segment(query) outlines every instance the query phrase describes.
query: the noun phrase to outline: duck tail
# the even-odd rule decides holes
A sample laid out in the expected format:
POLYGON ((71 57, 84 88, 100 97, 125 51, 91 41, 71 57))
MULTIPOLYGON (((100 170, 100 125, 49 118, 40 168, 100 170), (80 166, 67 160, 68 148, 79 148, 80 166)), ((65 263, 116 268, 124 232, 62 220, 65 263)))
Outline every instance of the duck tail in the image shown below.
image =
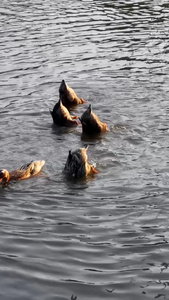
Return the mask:
POLYGON ((62 79, 62 81, 59 88, 59 93, 62 93, 66 91, 67 90, 67 86, 64 79, 63 81, 62 79))
POLYGON ((92 109, 91 105, 91 103, 88 107, 89 114, 91 114, 92 109))

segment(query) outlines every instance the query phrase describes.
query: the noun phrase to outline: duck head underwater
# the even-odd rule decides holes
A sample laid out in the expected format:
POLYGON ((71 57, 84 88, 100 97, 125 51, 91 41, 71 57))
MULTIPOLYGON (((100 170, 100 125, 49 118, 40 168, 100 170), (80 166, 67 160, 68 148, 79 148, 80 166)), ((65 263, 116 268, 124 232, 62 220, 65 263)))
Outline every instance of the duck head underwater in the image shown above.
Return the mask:
POLYGON ((49 112, 51 113, 53 120, 54 124, 62 126, 70 127, 71 126, 78 125, 78 121, 73 119, 78 119, 78 117, 76 116, 71 116, 67 108, 63 105, 61 100, 59 100, 55 105, 52 111, 49 112))
POLYGON ((34 176, 38 174, 41 170, 45 163, 45 161, 43 160, 39 161, 32 161, 29 163, 24 165, 17 169, 10 172, 5 169, 0 170, 0 183, 4 184, 10 181, 11 180, 21 180, 29 178, 34 176))
POLYGON ((65 165, 65 170, 66 174, 75 179, 80 178, 87 177, 88 175, 92 175, 91 176, 99 172, 90 164, 89 164, 87 160, 88 160, 87 151, 88 147, 84 148, 80 148, 72 152, 73 151, 69 150, 69 154, 65 165))
POLYGON ((62 80, 62 81, 59 88, 59 93, 60 99, 61 99, 64 106, 69 107, 84 103, 87 102, 81 98, 78 97, 72 88, 71 88, 66 84, 64 80, 62 80))
POLYGON ((93 113, 91 108, 91 104, 90 104, 86 111, 82 114, 81 118, 79 118, 82 124, 82 130, 84 134, 92 135, 99 134, 104 132, 109 131, 107 127, 107 124, 100 121, 98 117, 93 113))

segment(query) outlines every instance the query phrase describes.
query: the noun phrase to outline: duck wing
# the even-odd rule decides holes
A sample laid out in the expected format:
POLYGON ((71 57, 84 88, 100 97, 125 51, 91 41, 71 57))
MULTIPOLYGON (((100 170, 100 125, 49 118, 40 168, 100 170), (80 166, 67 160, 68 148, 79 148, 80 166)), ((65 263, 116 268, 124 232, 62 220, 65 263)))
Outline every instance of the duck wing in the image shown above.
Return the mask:
POLYGON ((28 163, 21 166, 18 170, 22 170, 20 171, 25 170, 25 171, 28 170, 31 166, 32 162, 33 164, 33 159, 32 161, 28 163))
POLYGON ((38 174, 41 170, 43 166, 45 163, 45 161, 43 160, 39 160, 41 161, 31 161, 30 163, 26 164, 25 164, 18 169, 18 171, 29 173, 31 177, 32 176, 38 174))
POLYGON ((81 157, 80 153, 77 151, 73 152, 69 151, 69 153, 65 167, 65 171, 69 173, 69 175, 70 175, 75 178, 80 177, 84 175, 84 162, 82 158, 81 157))

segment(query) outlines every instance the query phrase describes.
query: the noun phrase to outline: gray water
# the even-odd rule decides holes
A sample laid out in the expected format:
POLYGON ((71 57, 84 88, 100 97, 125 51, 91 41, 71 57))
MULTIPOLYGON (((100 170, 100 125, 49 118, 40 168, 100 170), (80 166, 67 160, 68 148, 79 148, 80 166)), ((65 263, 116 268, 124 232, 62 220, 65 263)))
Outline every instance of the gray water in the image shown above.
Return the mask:
POLYGON ((12 170, 32 160, 45 159, 46 164, 42 173, 35 178, 18 182, 12 182, 6 187, 0 187, 0 300, 70 300, 72 295, 77 296, 77 300, 102 300, 107 299, 120 300, 169 299, 169 198, 169 110, 168 106, 169 90, 169 8, 168 1, 138 0, 115 1, 93 0, 47 0, 43 1, 0 0, 0 167, 12 170), (58 88, 63 78, 87 103, 76 108, 72 113, 80 116, 91 102, 93 110, 103 122, 107 123, 110 132, 95 140, 84 140, 81 135, 81 126, 67 129, 54 127, 49 111, 59 99, 58 88), (91 180, 72 182, 65 179, 62 171, 69 151, 88 144, 89 163, 94 163, 99 173, 91 180))

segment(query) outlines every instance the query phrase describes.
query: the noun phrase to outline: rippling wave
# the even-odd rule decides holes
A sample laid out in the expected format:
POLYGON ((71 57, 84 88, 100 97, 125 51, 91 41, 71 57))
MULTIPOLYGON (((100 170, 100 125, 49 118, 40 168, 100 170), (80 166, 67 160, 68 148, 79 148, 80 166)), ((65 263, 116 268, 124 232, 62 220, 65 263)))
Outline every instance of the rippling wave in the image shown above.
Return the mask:
POLYGON ((168 81, 169 61, 168 30, 169 7, 167 1, 122 0, 117 1, 101 0, 38 1, 2 0, 0 4, 0 55, 1 59, 0 78, 0 124, 1 168, 13 169, 33 159, 46 159, 46 165, 43 172, 35 178, 0 187, 0 232, 1 236, 0 259, 0 298, 4 300, 40 299, 45 300, 68 300, 75 297, 79 300, 88 299, 116 299, 120 300, 151 299, 168 299, 169 293, 168 244, 169 240, 168 169, 168 121, 168 81), (75 108, 74 112, 80 117, 90 102, 98 117, 109 125, 110 132, 96 140, 86 140, 81 135, 81 126, 69 130, 57 128, 53 125, 49 111, 59 99, 58 89, 62 78, 88 103, 75 108), (62 172, 69 150, 84 146, 89 143, 88 155, 90 162, 95 164, 99 173, 94 179, 80 182, 71 182, 65 179, 62 172))

